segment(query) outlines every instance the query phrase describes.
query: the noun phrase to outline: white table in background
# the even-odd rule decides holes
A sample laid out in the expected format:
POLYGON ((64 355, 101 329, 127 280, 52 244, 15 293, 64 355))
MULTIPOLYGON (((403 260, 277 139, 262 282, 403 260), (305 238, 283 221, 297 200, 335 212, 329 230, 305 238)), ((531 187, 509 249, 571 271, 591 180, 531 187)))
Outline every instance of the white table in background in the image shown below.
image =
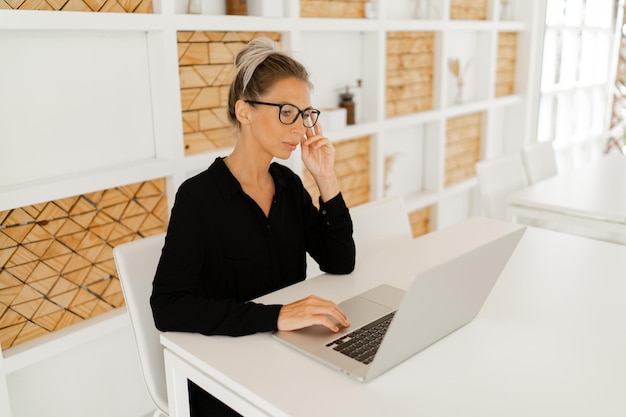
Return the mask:
MULTIPOLYGON (((167 332, 160 337, 165 351, 170 416, 188 416, 187 378, 192 380, 247 416, 467 416, 600 417, 626 416, 626 247, 542 229, 528 228, 480 313, 474 321, 369 383, 360 383, 276 341, 267 333, 238 338, 167 332)), ((358 265, 354 273, 344 276, 322 275, 260 298, 266 303, 289 302, 312 293, 339 301, 384 281, 404 288, 415 274, 476 245, 490 240, 518 226, 494 220, 475 218, 446 229, 429 234, 401 247, 393 248, 358 265)))
POLYGON ((515 220, 522 218, 550 221, 558 224, 580 226, 595 231, 609 232, 621 236, 626 242, 626 156, 619 154, 609 154, 585 166, 547 179, 514 194, 509 200, 509 208, 515 220))

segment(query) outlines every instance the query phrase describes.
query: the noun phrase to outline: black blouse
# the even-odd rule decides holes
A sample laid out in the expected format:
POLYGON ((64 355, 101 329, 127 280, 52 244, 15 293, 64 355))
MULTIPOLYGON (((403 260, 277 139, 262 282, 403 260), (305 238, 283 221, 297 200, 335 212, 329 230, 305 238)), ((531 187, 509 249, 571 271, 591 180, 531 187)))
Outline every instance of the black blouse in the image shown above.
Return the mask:
POLYGON ((277 329, 277 319, 281 305, 262 305, 249 300, 303 280, 306 272, 306 250, 318 262, 322 271, 338 274, 350 273, 354 270, 355 254, 351 218, 341 194, 316 208, 298 176, 286 167, 273 162, 269 170, 275 185, 275 195, 268 217, 242 189, 221 158, 217 158, 208 169, 183 183, 177 192, 161 257, 153 284, 151 304, 156 326, 160 331, 183 331, 236 336, 277 329))

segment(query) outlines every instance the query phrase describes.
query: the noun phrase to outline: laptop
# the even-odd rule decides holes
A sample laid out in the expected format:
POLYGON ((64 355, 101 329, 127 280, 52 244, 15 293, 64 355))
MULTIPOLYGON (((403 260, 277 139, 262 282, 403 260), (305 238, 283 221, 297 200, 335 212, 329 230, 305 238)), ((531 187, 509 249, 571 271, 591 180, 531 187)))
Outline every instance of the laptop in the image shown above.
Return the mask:
POLYGON ((278 331, 273 333, 273 337, 306 354, 361 381, 371 380, 470 322, 478 313, 526 229, 522 227, 419 274, 413 280, 406 291, 386 284, 380 285, 340 303, 340 307, 350 319, 351 326, 334 333, 322 326, 314 326, 295 331, 278 331))

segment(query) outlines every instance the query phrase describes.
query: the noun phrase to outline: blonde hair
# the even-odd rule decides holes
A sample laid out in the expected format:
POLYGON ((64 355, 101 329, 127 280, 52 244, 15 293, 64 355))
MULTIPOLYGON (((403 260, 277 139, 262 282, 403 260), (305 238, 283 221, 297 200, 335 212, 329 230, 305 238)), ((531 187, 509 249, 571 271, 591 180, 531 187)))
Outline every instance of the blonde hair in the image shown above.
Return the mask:
POLYGON ((241 126, 235 115, 235 104, 239 99, 248 100, 257 100, 277 81, 288 78, 295 78, 303 80, 312 88, 308 72, 302 64, 284 52, 279 50, 275 42, 265 37, 254 39, 241 49, 235 59, 235 76, 230 88, 228 104, 228 118, 236 127, 241 126))

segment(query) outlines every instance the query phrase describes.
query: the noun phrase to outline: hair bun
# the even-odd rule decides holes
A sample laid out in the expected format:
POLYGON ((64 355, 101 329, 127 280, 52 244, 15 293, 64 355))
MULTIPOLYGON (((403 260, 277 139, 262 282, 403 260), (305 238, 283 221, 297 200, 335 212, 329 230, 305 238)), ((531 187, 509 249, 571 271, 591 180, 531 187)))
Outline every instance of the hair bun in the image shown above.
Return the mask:
POLYGON ((252 40, 240 50, 235 59, 236 72, 235 77, 240 73, 242 73, 243 91, 244 92, 257 67, 267 59, 271 54, 285 54, 279 50, 277 44, 267 37, 261 37, 252 40))

